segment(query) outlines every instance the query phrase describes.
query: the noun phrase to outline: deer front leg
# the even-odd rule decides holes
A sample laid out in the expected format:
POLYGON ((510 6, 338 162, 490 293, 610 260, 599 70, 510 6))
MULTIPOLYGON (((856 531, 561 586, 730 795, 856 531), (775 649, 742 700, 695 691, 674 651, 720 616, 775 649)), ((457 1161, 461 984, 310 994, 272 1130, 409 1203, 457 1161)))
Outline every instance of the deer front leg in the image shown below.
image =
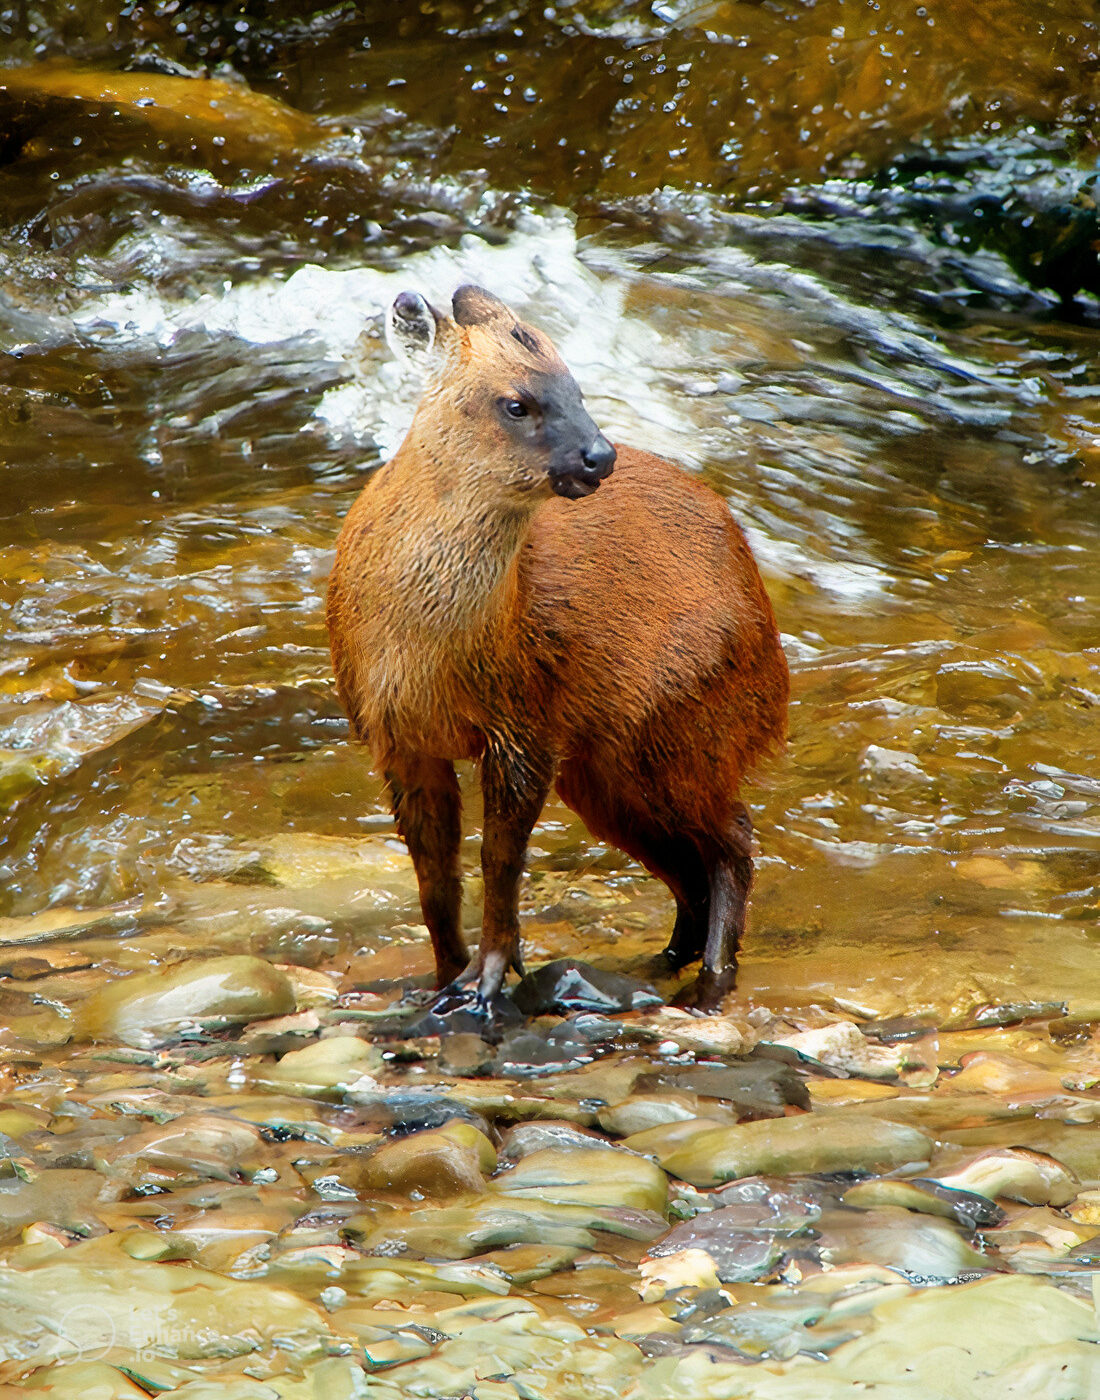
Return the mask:
POLYGON ((423 917, 430 934, 436 962, 437 985, 445 986, 465 969, 468 955, 461 929, 461 872, 459 856, 461 837, 461 797, 452 763, 416 755, 394 755, 387 766, 385 776, 390 789, 398 831, 408 846, 415 868, 423 917))
POLYGON ((517 765, 489 750, 482 763, 482 780, 484 807, 482 858, 484 905, 481 940, 476 965, 478 1006, 487 1009, 499 992, 510 966, 522 975, 518 912, 519 890, 529 836, 545 802, 553 773, 546 766, 517 765))

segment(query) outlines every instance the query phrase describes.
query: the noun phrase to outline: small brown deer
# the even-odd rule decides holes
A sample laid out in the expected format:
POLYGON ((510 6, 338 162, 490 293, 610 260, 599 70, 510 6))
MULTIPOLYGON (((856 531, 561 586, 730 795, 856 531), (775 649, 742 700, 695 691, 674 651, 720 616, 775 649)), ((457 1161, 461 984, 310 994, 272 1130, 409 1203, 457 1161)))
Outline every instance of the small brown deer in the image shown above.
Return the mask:
POLYGON ((398 344, 431 359, 433 374, 399 451, 375 473, 350 510, 339 538, 326 608, 336 680, 354 734, 370 746, 390 788, 398 828, 412 856, 441 986, 476 984, 476 1007, 488 1011, 510 967, 522 974, 517 900, 528 839, 552 785, 597 838, 620 847, 667 885, 676 900, 676 921, 665 956, 673 969, 703 958, 692 1004, 710 1011, 733 986, 752 873, 750 816, 737 794, 745 770, 785 739, 789 677, 773 613, 748 543, 720 496, 663 458, 607 442, 584 408, 579 388, 547 337, 482 288, 464 285, 453 296, 453 318, 438 313, 417 293, 401 293, 390 310, 390 329, 398 344), (476 760, 482 780, 484 911, 479 952, 470 962, 461 931, 460 798, 453 762, 476 760))

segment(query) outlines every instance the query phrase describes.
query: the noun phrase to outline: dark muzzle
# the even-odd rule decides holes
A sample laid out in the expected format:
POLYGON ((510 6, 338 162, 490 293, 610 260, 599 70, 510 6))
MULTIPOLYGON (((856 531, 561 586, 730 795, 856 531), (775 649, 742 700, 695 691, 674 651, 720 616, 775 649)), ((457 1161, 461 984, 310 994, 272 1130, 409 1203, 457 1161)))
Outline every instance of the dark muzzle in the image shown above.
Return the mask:
POLYGON ((549 473, 552 488, 555 493, 569 499, 578 499, 592 494, 598 486, 612 471, 616 458, 616 449, 602 434, 598 433, 587 447, 560 464, 552 464, 549 473))

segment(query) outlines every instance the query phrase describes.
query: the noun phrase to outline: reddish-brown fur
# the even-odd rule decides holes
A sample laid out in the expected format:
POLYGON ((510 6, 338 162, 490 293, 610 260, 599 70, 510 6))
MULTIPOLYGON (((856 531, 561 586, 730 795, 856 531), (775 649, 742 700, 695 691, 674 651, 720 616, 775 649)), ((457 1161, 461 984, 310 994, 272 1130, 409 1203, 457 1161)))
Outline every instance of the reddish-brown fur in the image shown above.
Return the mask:
POLYGON ((531 368, 569 378, 548 341, 529 327, 520 327, 539 347, 532 357, 516 339, 512 313, 484 293, 488 311, 461 323, 438 317, 444 361, 397 455, 373 477, 344 522, 330 586, 328 616, 338 688, 356 734, 370 744, 393 789, 397 821, 413 855, 441 983, 460 976, 467 963, 459 922, 459 802, 453 760, 479 760, 486 806, 483 851, 485 910, 479 956, 470 966, 483 1002, 495 996, 509 965, 520 967, 516 905, 526 842, 551 784, 597 836, 637 858, 672 890, 679 912, 667 956, 675 966, 703 956, 698 1000, 709 1007, 733 984, 751 874, 751 823, 737 792, 746 769, 785 738, 789 678, 771 607, 748 545, 722 498, 677 467, 637 448, 619 447, 613 473, 583 500, 549 495, 545 449, 517 447, 493 406, 502 387, 542 381, 531 368))

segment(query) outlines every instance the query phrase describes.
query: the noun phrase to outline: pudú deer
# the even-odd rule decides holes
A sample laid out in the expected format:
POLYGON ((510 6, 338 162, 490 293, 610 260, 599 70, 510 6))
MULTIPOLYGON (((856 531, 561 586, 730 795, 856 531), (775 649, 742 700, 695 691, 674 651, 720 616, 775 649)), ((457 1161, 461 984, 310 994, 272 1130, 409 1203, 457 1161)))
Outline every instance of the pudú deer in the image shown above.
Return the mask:
POLYGON ((676 921, 665 955, 672 969, 703 959, 690 1004, 710 1011, 733 986, 752 873, 750 817, 738 794, 745 770, 785 738, 789 677, 773 613, 747 541, 720 496, 676 466, 643 450, 609 444, 585 409, 579 388, 547 337, 482 288, 463 285, 453 296, 452 317, 437 312, 418 293, 402 292, 389 311, 390 340, 431 362, 433 372, 403 443, 361 491, 341 530, 328 595, 327 618, 338 690, 356 736, 369 745, 389 787, 398 828, 412 855, 441 987, 452 983, 448 1005, 473 997, 476 1010, 489 1012, 510 967, 522 974, 518 916, 519 889, 528 839, 552 785, 598 839, 621 848, 667 885, 676 900, 676 921), (453 763, 472 759, 479 765, 484 802, 482 858, 484 907, 480 946, 470 961, 461 931, 460 796, 453 763))

